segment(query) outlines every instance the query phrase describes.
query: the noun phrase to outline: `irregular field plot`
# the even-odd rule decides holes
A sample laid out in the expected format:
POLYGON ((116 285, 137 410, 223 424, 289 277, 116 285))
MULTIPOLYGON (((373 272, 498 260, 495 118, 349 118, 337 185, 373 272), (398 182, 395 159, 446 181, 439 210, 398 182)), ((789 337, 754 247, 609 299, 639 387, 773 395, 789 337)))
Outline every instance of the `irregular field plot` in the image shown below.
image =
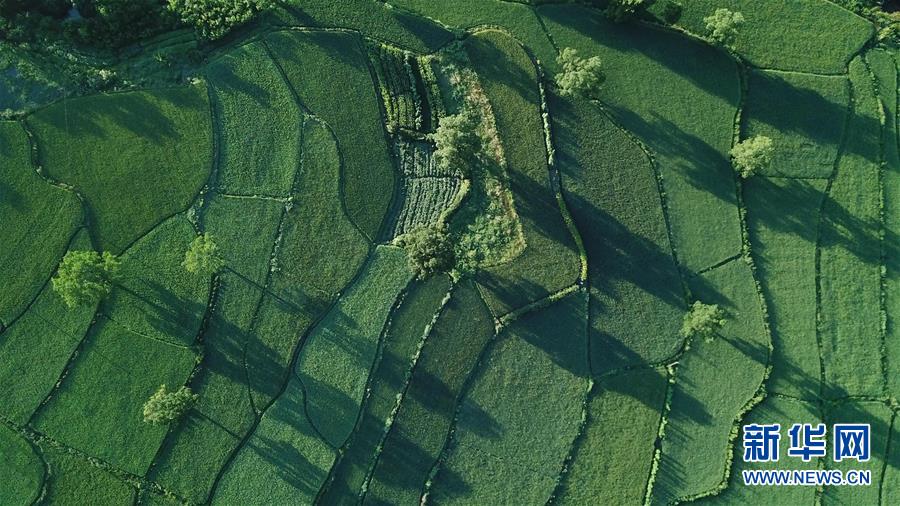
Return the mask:
POLYGON ((395 173, 389 152, 379 106, 367 60, 357 35, 333 32, 283 31, 268 35, 265 39, 303 104, 326 123, 333 131, 342 154, 342 194, 348 216, 368 238, 375 238, 393 197, 395 173))
POLYGON ((836 463, 833 458, 834 445, 828 444, 828 453, 824 459, 826 469, 841 469, 846 473, 850 469, 871 471, 872 485, 855 487, 845 486, 825 486, 821 497, 822 505, 865 504, 878 504, 881 500, 881 482, 886 465, 885 461, 888 449, 888 443, 894 417, 892 410, 885 403, 877 402, 844 401, 828 410, 825 422, 830 430, 834 423, 870 423, 870 459, 867 463, 854 460, 846 460, 836 463))
MULTIPOLYGON (((0 414, 18 423, 25 423, 44 398, 50 393, 73 352, 84 337, 95 311, 95 307, 82 306, 69 310, 50 285, 46 285, 26 313, 0 335, 0 384, 5 385, 0 391, 0 414)), ((72 249, 90 249, 90 243, 86 231, 82 230, 72 242, 72 249)))
POLYGON ((4 288, 0 293, 0 323, 8 325, 21 314, 38 293, 65 252, 69 241, 82 220, 81 206, 74 194, 61 188, 53 186, 37 174, 31 163, 28 137, 19 122, 0 122, 0 195, 0 235, 3 239, 3 246, 0 250, 0 275, 4 288))
POLYGON ((668 383, 666 371, 662 369, 638 369, 600 380, 587 405, 586 425, 573 448, 572 461, 559 489, 558 502, 563 505, 601 504, 639 504, 643 502, 668 383))
POLYGON ((412 277, 407 267, 405 252, 400 248, 379 246, 360 277, 331 309, 306 340, 296 367, 296 372, 306 388, 308 413, 313 424, 334 447, 341 446, 349 436, 354 426, 383 329, 395 300, 412 277))
POLYGON ((490 101, 508 165, 509 185, 525 237, 526 247, 523 253, 508 263, 487 268, 485 274, 478 277, 479 284, 483 287, 486 301, 496 315, 501 315, 574 284, 579 277, 580 265, 576 246, 562 218, 550 181, 542 123, 536 70, 528 55, 515 39, 499 31, 483 31, 466 40, 466 50, 490 101))
POLYGON ((613 24, 599 11, 571 5, 546 5, 537 9, 558 46, 576 48, 582 56, 600 56, 607 78, 600 91, 600 97, 621 125, 642 140, 654 154, 664 182, 673 238, 680 262, 687 269, 700 270, 741 252, 741 240, 733 171, 728 158, 740 88, 736 64, 723 52, 675 33, 641 24, 613 24))
POLYGON ((322 496, 322 502, 330 504, 353 501, 360 495, 362 486, 379 451, 378 447, 385 433, 386 422, 397 404, 397 395, 403 393, 418 351, 451 288, 449 276, 437 275, 424 282, 414 282, 392 314, 386 333, 379 363, 371 375, 369 392, 365 399, 359 422, 332 474, 333 478, 322 496))
POLYGON ((43 457, 47 461, 50 471, 48 478, 46 503, 65 505, 82 503, 89 497, 92 504, 101 505, 111 505, 129 504, 133 502, 135 494, 135 489, 109 473, 81 458, 46 444, 42 449, 43 457))
POLYGON ((766 68, 835 74, 844 72, 849 61, 873 35, 874 30, 871 23, 832 2, 825 0, 755 0, 751 1, 731 0, 682 0, 684 8, 678 24, 697 34, 706 34, 704 19, 720 7, 740 12, 746 17, 735 44, 737 51, 747 58, 754 66, 766 68), (841 37, 831 37, 835 33, 840 33, 841 37))
POLYGON ((277 195, 286 196, 290 191, 300 160, 301 112, 278 69, 268 55, 264 45, 258 42, 242 46, 228 53, 208 67, 205 74, 209 80, 216 106, 220 143, 219 172, 217 186, 226 193, 277 195))
POLYGON ((582 292, 577 292, 547 308, 529 314, 510 325, 498 339, 480 365, 481 369, 461 403, 453 437, 446 457, 434 479, 429 498, 441 504, 541 504, 546 502, 554 490, 563 463, 580 428, 584 400, 588 389, 586 318, 586 295, 582 292))
POLYGON ((642 362, 658 362, 674 355, 683 340, 678 335, 678 326, 685 307, 685 300, 678 269, 672 255, 655 174, 647 156, 627 134, 612 123, 597 106, 585 100, 569 100, 552 95, 550 102, 555 140, 564 196, 587 252, 591 302, 590 307, 591 358, 594 373, 598 374, 642 362))
POLYGON ((28 117, 28 127, 35 133, 40 162, 50 177, 73 186, 87 201, 88 221, 96 246, 117 254, 168 216, 187 208, 207 179, 212 165, 212 134, 209 104, 205 86, 196 85, 176 88, 94 95, 59 102, 28 117))
POLYGON ((849 80, 843 76, 825 76, 756 70, 750 72, 747 97, 743 112, 744 124, 743 137, 762 135, 772 138, 775 148, 775 155, 770 167, 760 172, 768 175, 796 177, 829 177, 832 173, 844 130, 850 96, 849 80))
POLYGON ((0 481, 3 485, 0 489, 0 503, 12 505, 28 505, 33 503, 40 495, 43 482, 45 478, 45 470, 39 456, 29 443, 21 435, 4 425, 0 425, 0 481))

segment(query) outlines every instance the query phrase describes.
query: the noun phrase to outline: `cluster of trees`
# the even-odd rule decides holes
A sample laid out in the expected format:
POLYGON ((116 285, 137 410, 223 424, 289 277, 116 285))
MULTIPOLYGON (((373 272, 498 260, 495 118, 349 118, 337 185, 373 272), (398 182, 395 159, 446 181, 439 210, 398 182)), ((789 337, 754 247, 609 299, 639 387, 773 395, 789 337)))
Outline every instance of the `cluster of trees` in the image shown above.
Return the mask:
POLYGON ((0 38, 19 42, 35 40, 39 37, 58 36, 76 44, 113 49, 179 26, 193 26, 202 37, 212 39, 221 37, 234 27, 244 23, 274 4, 274 0, 0 0, 0 38))
POLYGON ((439 272, 447 272, 454 268, 456 261, 453 243, 450 238, 445 226, 420 226, 398 238, 397 244, 405 249, 407 253, 409 266, 418 279, 425 279, 439 272))
POLYGON ((695 301, 684 316, 683 323, 680 333, 681 337, 688 339, 701 338, 707 341, 712 341, 718 332, 727 322, 727 313, 716 304, 706 304, 700 301, 695 301))
POLYGON ((575 49, 568 47, 562 50, 557 58, 557 62, 562 69, 556 76, 556 88, 559 94, 563 96, 581 95, 590 98, 597 98, 602 83, 604 79, 601 62, 598 56, 587 58, 580 57, 575 49))

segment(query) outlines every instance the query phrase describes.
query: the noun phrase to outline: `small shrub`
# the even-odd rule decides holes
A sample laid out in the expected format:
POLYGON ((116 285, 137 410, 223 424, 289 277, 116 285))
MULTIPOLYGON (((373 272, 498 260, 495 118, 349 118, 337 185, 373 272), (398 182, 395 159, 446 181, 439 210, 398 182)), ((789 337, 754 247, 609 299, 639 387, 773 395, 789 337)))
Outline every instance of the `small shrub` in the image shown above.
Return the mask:
POLYGON ((224 264, 224 262, 217 252, 218 248, 212 238, 209 234, 202 234, 194 239, 185 254, 185 258, 182 264, 189 272, 193 273, 210 274, 220 269, 224 264))
POLYGON ((774 153, 774 147, 773 142, 769 137, 763 136, 754 136, 738 143, 731 149, 730 153, 734 169, 745 179, 764 169, 771 163, 774 153))
POLYGON ((603 80, 603 76, 599 57, 583 58, 579 57, 576 50, 572 48, 564 48, 556 60, 563 70, 556 75, 556 86, 560 95, 567 96, 579 94, 591 98, 596 98, 603 80))
POLYGON ((611 0, 608 4, 604 12, 608 18, 615 22, 622 22, 633 18, 644 4, 644 0, 611 0))
POLYGON ((680 333, 681 337, 689 339, 700 337, 707 341, 711 341, 716 334, 727 321, 725 311, 721 309, 715 304, 705 304, 699 301, 695 301, 685 315, 680 333))
POLYGON ((449 271, 454 267, 455 258, 453 245, 444 227, 432 226, 420 226, 398 238, 397 244, 407 251, 409 266, 418 279, 425 279, 436 273, 449 271))
POLYGON ((52 282, 53 288, 62 298, 67 306, 71 308, 80 305, 93 305, 110 293, 119 265, 119 260, 109 252, 99 253, 95 251, 70 251, 64 257, 52 282))
POLYGON ((740 12, 734 12, 728 9, 723 8, 719 8, 711 15, 703 19, 709 34, 708 36, 711 41, 722 46, 731 46, 734 42, 737 36, 739 27, 746 21, 740 12))
POLYGON ((172 392, 168 392, 165 385, 161 385, 157 392, 153 394, 143 406, 143 420, 147 423, 155 425, 165 425, 177 420, 183 416, 187 411, 193 407, 199 397, 195 394, 187 387, 182 386, 179 390, 172 392))

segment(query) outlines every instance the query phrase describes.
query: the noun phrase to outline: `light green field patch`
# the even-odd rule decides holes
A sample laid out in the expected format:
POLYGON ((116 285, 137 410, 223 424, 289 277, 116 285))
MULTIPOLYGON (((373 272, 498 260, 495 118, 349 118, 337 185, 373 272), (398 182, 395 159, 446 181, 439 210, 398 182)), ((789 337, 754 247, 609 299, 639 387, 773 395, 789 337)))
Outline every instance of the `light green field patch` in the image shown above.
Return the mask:
POLYGON ((664 182, 673 239, 680 264, 690 270, 699 270, 711 266, 741 252, 741 239, 733 170, 728 157, 732 144, 733 125, 739 97, 740 85, 736 63, 724 53, 680 34, 646 25, 632 23, 614 24, 599 11, 572 5, 548 5, 539 7, 538 11, 558 46, 575 48, 582 57, 600 56, 605 80, 600 91, 600 98, 620 124, 646 144, 653 153, 664 182))
POLYGON ((163 383, 173 389, 183 384, 194 365, 195 355, 190 349, 169 344, 133 333, 102 316, 91 329, 77 361, 73 364, 61 386, 38 413, 33 425, 40 431, 88 454, 99 457, 124 470, 141 476, 145 473, 166 433, 166 427, 150 425, 142 421, 142 405, 163 383))
POLYGON ((45 470, 39 456, 27 441, 20 435, 4 425, 0 425, 0 484, 0 502, 11 506, 20 505, 24 506, 32 504, 39 497, 45 476, 45 470))
MULTIPOLYGON (((844 73, 849 61, 874 34, 873 24, 832 2, 824 0, 680 0, 684 10, 678 24, 694 33, 703 35, 707 33, 703 18, 710 15, 718 8, 725 8, 742 13, 746 22, 740 27, 735 45, 736 49, 756 67, 826 73, 844 73)), ((658 2, 659 7, 663 7, 666 2, 658 2)))
POLYGON ((785 72, 751 71, 749 75, 748 91, 743 112, 744 118, 743 138, 759 135, 766 136, 773 140, 775 152, 771 165, 762 174, 775 176, 828 178, 832 173, 844 130, 850 96, 849 80, 843 76, 823 76, 785 72))
POLYGON ((217 185, 223 192, 238 194, 257 194, 287 196, 290 192, 300 161, 301 112, 284 80, 262 44, 257 42, 242 46, 230 52, 209 66, 206 71, 215 98, 220 140, 219 171, 217 185))
POLYGON ((307 391, 307 407, 311 421, 333 446, 339 446, 349 437, 354 425, 384 325, 396 298, 412 277, 407 265, 405 252, 398 247, 379 246, 360 277, 347 291, 308 337, 295 369, 307 391))
MULTIPOLYGON (((73 352, 81 341, 87 330, 95 310, 94 306, 80 306, 70 310, 49 284, 44 287, 27 312, 0 335, 0 384, 5 385, 0 391, 0 413, 18 423, 25 423, 44 398, 50 393, 73 352)), ((74 239, 72 245, 73 250, 90 249, 88 234, 82 229, 74 239)))
POLYGON ((441 504, 544 504, 553 492, 563 463, 580 428, 584 399, 589 385, 587 361, 586 294, 578 291, 551 306, 518 319, 499 338, 480 365, 481 369, 461 403, 455 429, 444 461, 434 480, 429 498, 441 504))
POLYGON ((76 505, 90 500, 90 504, 100 506, 114 506, 133 503, 136 490, 106 471, 79 457, 46 444, 42 449, 43 454, 49 465, 50 473, 48 477, 47 494, 44 499, 45 504, 76 505))
POLYGON ((754 177, 744 183, 743 192, 747 215, 749 238, 762 289, 767 302, 773 342, 773 363, 767 386, 767 390, 810 400, 817 399, 820 393, 821 379, 819 350, 816 331, 816 243, 818 232, 818 215, 824 196, 825 180, 806 180, 754 177))
POLYGON ((691 289, 697 299, 709 304, 718 304, 728 312, 728 322, 711 342, 694 338, 691 347, 679 361, 661 453, 660 465, 653 491, 653 501, 667 503, 673 500, 710 492, 726 479, 726 460, 732 451, 730 436, 736 417, 756 393, 763 379, 768 358, 770 341, 764 325, 761 304, 749 266, 740 260, 735 260, 691 280, 691 289), (728 371, 728 381, 723 381, 723 371, 728 371))
MULTIPOLYGON (((882 502, 881 483, 884 471, 889 441, 893 442, 890 436, 894 415, 891 409, 882 402, 848 401, 844 400, 827 412, 826 422, 830 431, 834 424, 853 424, 866 423, 870 425, 870 459, 866 462, 845 459, 840 462, 834 462, 834 444, 827 445, 827 454, 824 460, 826 469, 840 469, 846 474, 849 469, 871 471, 871 486, 826 486, 822 492, 821 503, 826 506, 849 504, 877 504, 882 502)), ((833 437, 829 437, 830 443, 833 437)))
POLYGON ((3 246, 0 250, 0 275, 4 288, 0 293, 0 321, 7 326, 24 311, 26 307, 38 294, 65 252, 69 241, 82 219, 81 205, 73 193, 52 185, 38 175, 31 163, 28 138, 20 123, 2 121, 0 125, 0 220, 0 235, 3 239, 3 246))
POLYGON ((268 35, 265 40, 303 104, 326 123, 333 132, 342 153, 342 195, 348 216, 368 238, 375 238, 392 201, 396 176, 388 147, 379 104, 371 74, 358 35, 338 32, 283 31, 268 35))
POLYGON ((637 369, 600 380, 588 404, 587 420, 584 431, 573 447, 572 460, 558 493, 558 503, 562 505, 607 504, 642 504, 649 475, 668 383, 666 370, 662 369, 637 369))
POLYGON ((304 409, 304 388, 298 380, 293 379, 284 392, 265 414, 254 432, 230 464, 222 478, 214 496, 213 504, 312 504, 336 457, 336 452, 321 439, 306 415, 304 409))
POLYGON ((94 95, 59 102, 28 117, 27 125, 35 133, 40 162, 50 177, 73 186, 85 199, 88 211, 88 222, 96 245, 101 249, 119 253, 165 218, 187 208, 207 179, 211 169, 213 152, 209 104, 205 85, 195 85, 176 88, 94 95))

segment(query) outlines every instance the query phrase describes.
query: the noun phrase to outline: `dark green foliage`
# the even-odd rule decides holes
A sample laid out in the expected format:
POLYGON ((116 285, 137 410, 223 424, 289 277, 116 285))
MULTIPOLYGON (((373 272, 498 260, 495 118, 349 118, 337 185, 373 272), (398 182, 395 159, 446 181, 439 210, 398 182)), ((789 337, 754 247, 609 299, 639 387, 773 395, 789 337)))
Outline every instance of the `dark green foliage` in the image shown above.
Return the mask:
POLYGON ((42 484, 45 478, 45 473, 39 456, 27 441, 19 434, 4 425, 0 425, 0 484, 0 503, 13 505, 20 504, 24 505, 31 504, 40 496, 42 484))
POLYGON ((447 272, 453 268, 455 261, 453 245, 444 227, 434 226, 420 226, 398 238, 397 244, 406 250, 410 269, 418 279, 425 279, 439 272, 447 272))
POLYGON ((465 175, 471 174, 473 165, 479 163, 479 159, 484 149, 484 141, 479 134, 479 121, 476 112, 465 109, 458 114, 447 116, 442 119, 435 133, 428 135, 429 139, 436 144, 436 149, 433 155, 438 169, 445 172, 458 173, 465 175))
POLYGON ((216 39, 223 36, 235 27, 247 22, 262 11, 274 5, 274 0, 167 0, 169 10, 177 16, 182 22, 194 26, 200 35, 208 39, 216 39))
POLYGON ((189 410, 193 407, 200 396, 192 393, 190 388, 182 386, 178 390, 168 391, 165 385, 161 385, 159 389, 150 397, 144 405, 142 411, 144 422, 156 425, 167 425, 181 418, 189 410))
POLYGON ((734 12, 728 9, 722 8, 718 8, 712 15, 708 16, 703 19, 707 30, 707 34, 709 38, 713 43, 724 46, 729 46, 733 45, 737 37, 739 28, 742 26, 745 20, 743 16, 740 12, 734 12))
POLYGON ((210 275, 223 267, 224 261, 218 251, 218 247, 209 233, 205 233, 196 237, 191 243, 185 254, 184 260, 182 264, 187 271, 196 274, 210 275))
POLYGON ((557 91, 563 96, 569 96, 577 94, 592 98, 597 98, 603 80, 602 65, 599 57, 595 56, 588 58, 579 57, 577 50, 566 46, 561 52, 556 62, 562 69, 556 76, 557 91))
POLYGON ((64 257, 52 281, 54 290, 58 293, 68 307, 72 308, 79 305, 94 305, 110 293, 119 268, 119 260, 108 252, 99 253, 95 251, 68 251, 64 257))
POLYGON ((645 0, 610 0, 605 10, 605 15, 615 22, 622 22, 634 18, 640 11, 640 10, 644 5, 645 0))
POLYGON ((717 304, 706 304, 696 300, 691 306, 689 310, 684 317, 680 334, 684 339, 691 339, 699 337, 708 341, 713 339, 721 328, 727 323, 726 314, 717 304))

